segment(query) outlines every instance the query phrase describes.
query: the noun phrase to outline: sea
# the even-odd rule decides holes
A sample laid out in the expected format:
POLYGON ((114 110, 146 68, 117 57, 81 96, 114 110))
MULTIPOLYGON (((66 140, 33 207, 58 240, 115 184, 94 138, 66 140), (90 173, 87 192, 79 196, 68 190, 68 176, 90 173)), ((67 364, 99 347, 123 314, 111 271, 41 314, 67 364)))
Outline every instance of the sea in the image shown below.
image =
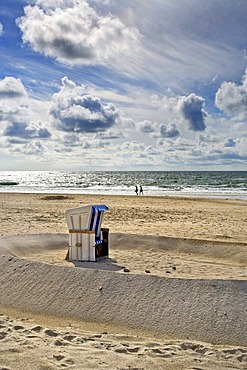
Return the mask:
POLYGON ((17 193, 36 193, 71 194, 90 194, 113 195, 131 195, 136 196, 135 190, 135 186, 142 186, 144 196, 170 196, 193 197, 219 198, 240 199, 247 199, 247 171, 106 171, 84 172, 42 171, 0 171, 0 192, 17 193))

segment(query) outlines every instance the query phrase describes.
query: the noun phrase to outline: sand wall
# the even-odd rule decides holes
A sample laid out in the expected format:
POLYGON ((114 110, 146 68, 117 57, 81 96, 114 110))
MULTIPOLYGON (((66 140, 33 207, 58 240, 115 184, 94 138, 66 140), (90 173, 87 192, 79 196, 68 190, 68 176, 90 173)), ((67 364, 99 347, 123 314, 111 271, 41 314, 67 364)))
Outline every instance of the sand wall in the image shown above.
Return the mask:
POLYGON ((247 322, 246 318, 247 296, 247 281, 168 279, 147 275, 118 274, 111 271, 84 269, 55 266, 29 261, 12 256, 0 255, 0 304, 5 306, 36 313, 68 317, 96 322, 106 322, 118 325, 126 325, 132 328, 138 328, 173 338, 206 341, 217 344, 247 345, 247 322))

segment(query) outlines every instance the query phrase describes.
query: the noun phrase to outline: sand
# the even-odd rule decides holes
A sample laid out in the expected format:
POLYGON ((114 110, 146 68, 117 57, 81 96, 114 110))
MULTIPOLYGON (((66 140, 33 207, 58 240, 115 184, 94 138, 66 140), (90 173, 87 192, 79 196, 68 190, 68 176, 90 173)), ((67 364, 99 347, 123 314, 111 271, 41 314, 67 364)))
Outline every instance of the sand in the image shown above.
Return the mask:
POLYGON ((156 197, 25 194, 0 194, 1 202, 0 272, 0 369, 55 369, 59 368, 94 369, 247 369, 247 322, 246 318, 247 296, 247 254, 246 201, 156 197), (68 240, 67 228, 64 217, 64 210, 86 204, 102 204, 109 205, 110 210, 105 215, 103 226, 110 227, 110 257, 94 263, 86 262, 73 263, 65 260, 68 240))

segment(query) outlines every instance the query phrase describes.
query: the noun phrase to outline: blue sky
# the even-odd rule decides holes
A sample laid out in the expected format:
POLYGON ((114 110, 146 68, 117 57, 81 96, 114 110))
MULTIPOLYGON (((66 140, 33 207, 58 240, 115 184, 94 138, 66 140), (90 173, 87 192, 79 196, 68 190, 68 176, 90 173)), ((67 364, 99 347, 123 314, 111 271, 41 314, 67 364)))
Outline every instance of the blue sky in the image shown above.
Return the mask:
POLYGON ((213 170, 247 170, 247 0, 154 0, 147 2, 139 0, 31 0, 2 0, 0 6, 0 170, 213 170))

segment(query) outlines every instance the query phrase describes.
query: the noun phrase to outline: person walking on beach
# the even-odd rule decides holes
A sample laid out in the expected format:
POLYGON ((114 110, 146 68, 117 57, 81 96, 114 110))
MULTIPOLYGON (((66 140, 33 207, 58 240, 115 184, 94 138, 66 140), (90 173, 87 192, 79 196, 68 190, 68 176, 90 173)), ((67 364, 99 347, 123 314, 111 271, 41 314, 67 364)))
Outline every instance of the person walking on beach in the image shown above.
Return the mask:
POLYGON ((138 188, 139 187, 135 186, 135 192, 137 196, 138 194, 138 188))
POLYGON ((142 186, 140 185, 139 195, 144 195, 142 186))

